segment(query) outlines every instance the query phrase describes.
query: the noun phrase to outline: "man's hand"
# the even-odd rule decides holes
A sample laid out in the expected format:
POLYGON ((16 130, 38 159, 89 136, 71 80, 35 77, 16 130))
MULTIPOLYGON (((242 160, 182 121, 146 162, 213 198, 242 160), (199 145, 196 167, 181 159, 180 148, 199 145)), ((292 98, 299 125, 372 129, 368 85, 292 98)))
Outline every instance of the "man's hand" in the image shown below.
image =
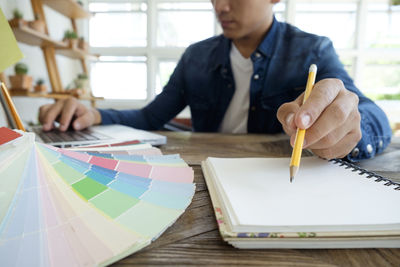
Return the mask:
POLYGON ((309 97, 303 105, 302 104, 304 93, 298 97, 295 101, 283 104, 278 110, 277 117, 282 125, 284 130, 291 138, 291 144, 294 145, 295 137, 297 128, 303 129, 307 129, 304 142, 303 148, 311 149, 314 154, 326 159, 339 158, 345 157, 356 145, 361 138, 360 122, 361 118, 358 108, 358 96, 345 88, 342 81, 337 79, 324 79, 315 84, 313 89, 309 97))
POLYGON ((76 130, 81 130, 95 124, 101 124, 101 116, 98 110, 93 108, 89 108, 82 104, 75 98, 71 98, 60 100, 53 104, 44 105, 40 107, 39 114, 39 120, 43 126, 43 130, 46 131, 52 130, 54 127, 54 122, 57 121, 60 123, 59 130, 62 131, 66 131, 72 122, 72 127, 76 130))

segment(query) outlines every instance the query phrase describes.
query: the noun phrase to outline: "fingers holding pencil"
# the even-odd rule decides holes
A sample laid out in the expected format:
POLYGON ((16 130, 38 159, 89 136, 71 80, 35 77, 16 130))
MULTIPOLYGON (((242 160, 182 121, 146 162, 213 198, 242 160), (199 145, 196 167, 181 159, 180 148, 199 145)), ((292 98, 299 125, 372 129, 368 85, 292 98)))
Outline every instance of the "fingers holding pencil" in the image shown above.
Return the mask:
MULTIPOLYGON (((278 119, 281 123, 284 130, 291 138, 291 144, 295 148, 295 137, 299 129, 307 129, 304 133, 304 139, 302 143, 302 148, 307 148, 320 157, 328 159, 345 157, 357 144, 361 137, 361 116, 358 110, 358 96, 345 88, 343 82, 337 79, 323 79, 316 83, 306 102, 301 104, 304 98, 304 94, 299 96, 296 100, 282 105, 279 109, 277 115, 278 119)), ((296 153, 302 153, 298 151, 296 153)))

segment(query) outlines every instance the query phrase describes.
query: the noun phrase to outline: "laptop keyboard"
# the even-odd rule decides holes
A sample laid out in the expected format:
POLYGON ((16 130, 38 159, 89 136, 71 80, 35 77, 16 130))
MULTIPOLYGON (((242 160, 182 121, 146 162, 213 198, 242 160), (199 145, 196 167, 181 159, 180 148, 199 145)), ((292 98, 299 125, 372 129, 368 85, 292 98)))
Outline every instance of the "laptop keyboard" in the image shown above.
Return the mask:
POLYGON ((91 131, 92 130, 87 129, 80 131, 68 131, 62 132, 58 130, 54 130, 46 132, 41 129, 42 128, 36 128, 36 127, 31 130, 36 134, 46 143, 58 143, 62 142, 81 141, 93 141, 98 140, 107 139, 108 137, 99 133, 91 131))

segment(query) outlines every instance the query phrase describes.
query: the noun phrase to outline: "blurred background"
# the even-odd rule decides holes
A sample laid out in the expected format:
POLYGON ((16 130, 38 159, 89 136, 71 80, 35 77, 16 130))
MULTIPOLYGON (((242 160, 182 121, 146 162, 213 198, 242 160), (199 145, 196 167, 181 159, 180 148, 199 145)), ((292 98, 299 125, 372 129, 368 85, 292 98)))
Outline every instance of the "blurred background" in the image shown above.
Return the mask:
MULTIPOLYGON (((92 95, 105 98, 96 102, 97 107, 110 108, 140 108, 152 100, 163 88, 185 48, 193 43, 221 33, 209 0, 184 0, 180 1, 162 0, 115 0, 111 1, 99 0, 83 0, 79 3, 93 15, 88 19, 78 21, 77 26, 81 34, 89 41, 90 53, 101 55, 97 60, 87 61, 92 95)), ((389 116, 392 126, 400 129, 400 1, 392 0, 339 0, 335 1, 321 0, 287 0, 275 5, 275 13, 278 20, 290 23, 305 31, 329 37, 333 42, 338 54, 346 69, 362 92, 377 102, 389 116)), ((20 43, 20 47, 25 55, 23 61, 29 65, 33 76, 37 77, 41 76, 48 83, 46 67, 40 48, 20 43)), ((69 19, 45 6, 46 19, 49 30, 49 35, 56 39, 60 39, 70 23, 69 19)), ((15 97, 17 105, 23 110, 23 119, 35 122, 37 116, 35 107, 54 100, 44 99, 32 99, 28 97, 15 97)), ((80 68, 78 62, 57 55, 57 61, 63 86, 67 87, 80 68)), ((26 18, 33 17, 30 0, 18 0, 14 1, 0 0, 0 5, 9 20, 15 7, 20 9, 26 18)), ((190 117, 189 111, 185 110, 180 116, 190 117)), ((12 73, 11 68, 6 74, 12 73)))

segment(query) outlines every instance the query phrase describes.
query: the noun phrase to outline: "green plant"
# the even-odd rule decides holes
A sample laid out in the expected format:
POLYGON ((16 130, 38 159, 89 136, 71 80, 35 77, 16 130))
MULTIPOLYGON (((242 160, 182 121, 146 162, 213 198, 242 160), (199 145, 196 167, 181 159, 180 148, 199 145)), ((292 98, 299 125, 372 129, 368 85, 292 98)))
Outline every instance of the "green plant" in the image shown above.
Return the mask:
POLYGON ((23 14, 20 10, 16 8, 16 9, 13 10, 13 17, 16 19, 21 19, 23 18, 23 14))
POLYGON ((24 63, 17 63, 14 68, 16 74, 19 75, 24 75, 28 73, 28 66, 24 63))
POLYGON ((81 74, 78 74, 77 78, 80 79, 88 79, 88 75, 84 73, 79 73, 81 74))
POLYGON ((39 78, 36 82, 37 85, 43 85, 44 84, 44 80, 41 78, 39 78))
POLYGON ((83 6, 83 2, 80 0, 77 1, 77 3, 82 6, 83 6))
POLYGON ((391 4, 394 5, 400 5, 400 0, 391 0, 391 4))
POLYGON ((64 39, 77 39, 78 37, 78 36, 76 32, 71 30, 66 30, 64 33, 64 39))

